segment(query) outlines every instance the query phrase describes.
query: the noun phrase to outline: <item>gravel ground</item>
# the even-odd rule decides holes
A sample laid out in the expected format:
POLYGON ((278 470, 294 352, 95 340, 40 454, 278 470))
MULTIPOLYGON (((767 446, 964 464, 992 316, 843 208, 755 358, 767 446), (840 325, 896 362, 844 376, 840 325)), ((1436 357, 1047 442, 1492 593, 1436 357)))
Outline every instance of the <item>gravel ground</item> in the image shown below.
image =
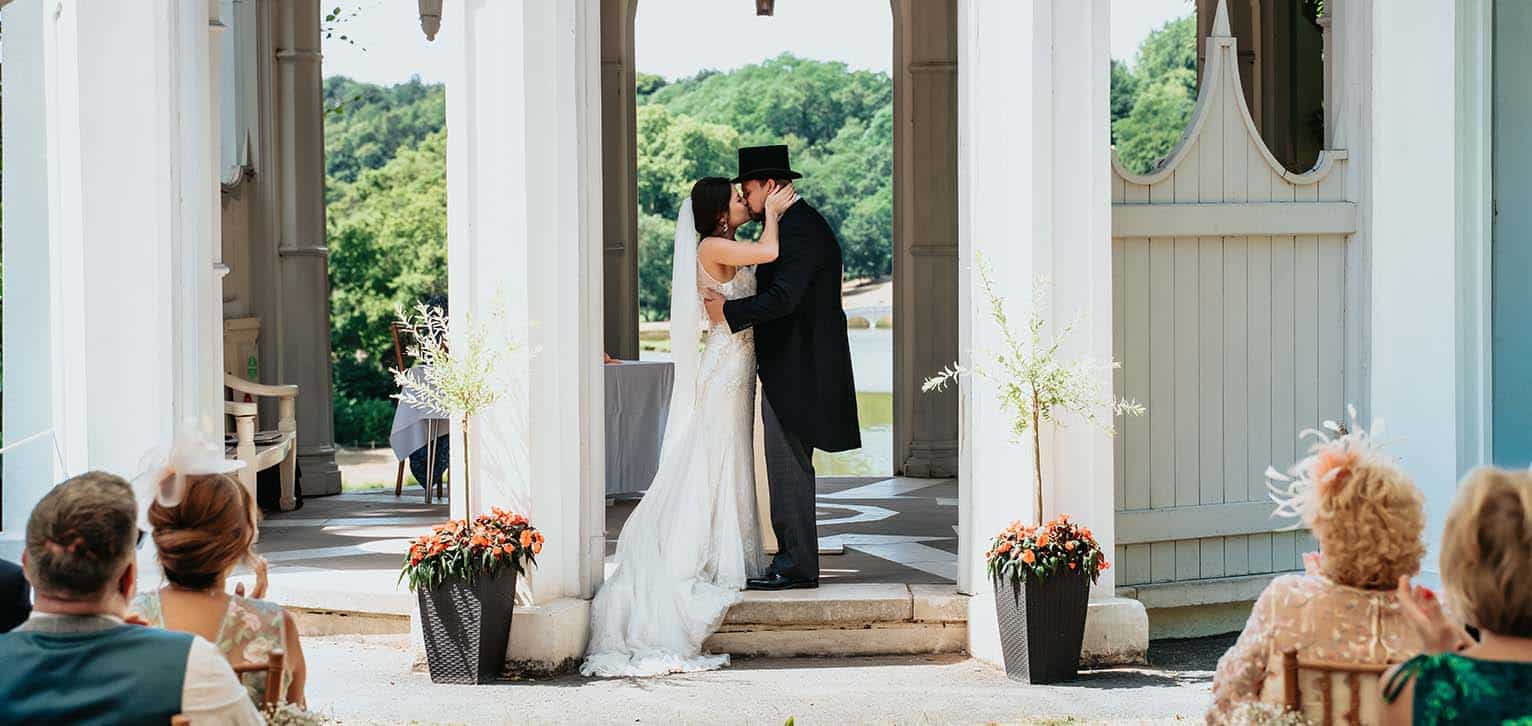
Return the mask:
POLYGON ((569 675, 552 680, 480 686, 433 685, 425 674, 411 672, 407 636, 329 636, 303 640, 308 669, 307 699, 315 709, 345 723, 614 724, 618 723, 781 724, 792 716, 797 724, 891 723, 914 724, 1013 723, 1179 723, 1198 721, 1206 704, 1214 663, 1233 637, 1156 642, 1151 649, 1152 666, 1087 672, 1075 683, 1058 686, 1025 686, 1009 682, 1000 671, 960 656, 812 659, 742 659, 721 671, 653 679, 593 680, 569 675))

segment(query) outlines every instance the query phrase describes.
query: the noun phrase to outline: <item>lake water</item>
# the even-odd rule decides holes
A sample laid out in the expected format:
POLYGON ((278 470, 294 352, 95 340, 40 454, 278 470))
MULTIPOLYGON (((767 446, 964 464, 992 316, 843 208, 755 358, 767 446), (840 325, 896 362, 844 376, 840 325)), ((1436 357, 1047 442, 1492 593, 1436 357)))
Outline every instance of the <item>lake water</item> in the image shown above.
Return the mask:
MULTIPOLYGON (((816 473, 821 476, 890 476, 893 470, 892 343, 892 330, 888 329, 848 330, 857 394, 858 411, 863 447, 858 450, 833 454, 816 452, 814 458, 816 473)), ((641 353, 642 360, 670 360, 670 352, 647 350, 641 353)))

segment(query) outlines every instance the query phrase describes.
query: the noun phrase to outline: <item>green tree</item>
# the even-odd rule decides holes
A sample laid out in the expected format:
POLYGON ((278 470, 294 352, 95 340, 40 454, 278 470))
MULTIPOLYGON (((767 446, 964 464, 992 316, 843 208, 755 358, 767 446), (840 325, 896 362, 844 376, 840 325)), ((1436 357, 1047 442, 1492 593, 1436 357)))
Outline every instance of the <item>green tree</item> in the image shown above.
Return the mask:
POLYGON ((386 370, 393 365, 390 325, 399 306, 410 308, 430 295, 445 294, 447 285, 445 151, 445 131, 437 131, 424 138, 419 145, 401 148, 391 160, 378 169, 363 171, 353 183, 339 185, 339 199, 331 205, 328 235, 331 300, 332 350, 336 360, 336 395, 355 398, 385 398, 394 391, 386 370))
POLYGON ((678 212, 680 203, 689 193, 696 180, 703 177, 726 175, 736 164, 736 150, 740 143, 738 132, 726 125, 704 122, 689 116, 672 114, 664 106, 646 105, 639 108, 637 116, 638 190, 638 202, 641 212, 673 219, 678 212))
POLYGON ((330 110, 325 119, 326 173, 331 181, 352 182, 365 170, 379 168, 393 159, 399 149, 416 145, 427 136, 445 127, 445 93, 442 84, 424 84, 417 77, 407 82, 387 87, 357 82, 345 77, 334 76, 325 80, 323 91, 325 108, 330 110))
POLYGON ((1120 158, 1128 169, 1140 173, 1151 171, 1157 162, 1174 148, 1190 119, 1197 93, 1196 58, 1196 27, 1195 14, 1169 22, 1149 34, 1141 45, 1131 75, 1114 60, 1112 68, 1112 138, 1120 158))

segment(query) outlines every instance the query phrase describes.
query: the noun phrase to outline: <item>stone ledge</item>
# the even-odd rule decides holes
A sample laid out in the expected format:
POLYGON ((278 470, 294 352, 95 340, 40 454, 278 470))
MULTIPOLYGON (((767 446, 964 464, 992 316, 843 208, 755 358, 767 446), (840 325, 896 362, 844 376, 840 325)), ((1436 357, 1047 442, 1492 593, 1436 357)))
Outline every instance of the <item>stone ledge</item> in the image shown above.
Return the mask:
POLYGON ((928 623, 883 623, 857 628, 756 628, 715 633, 704 644, 704 649, 710 652, 753 657, 809 657, 934 654, 963 652, 967 641, 967 628, 960 624, 928 623))
POLYGON ((1081 659, 1081 667, 1095 667, 1117 665, 1134 665, 1147 663, 1149 628, 1147 612, 1142 603, 1132 599, 1115 597, 1090 601, 1088 610, 1081 659))
POLYGON ((909 586, 912 598, 914 620, 922 622, 967 623, 968 596, 958 593, 955 585, 927 585, 918 584, 909 586))

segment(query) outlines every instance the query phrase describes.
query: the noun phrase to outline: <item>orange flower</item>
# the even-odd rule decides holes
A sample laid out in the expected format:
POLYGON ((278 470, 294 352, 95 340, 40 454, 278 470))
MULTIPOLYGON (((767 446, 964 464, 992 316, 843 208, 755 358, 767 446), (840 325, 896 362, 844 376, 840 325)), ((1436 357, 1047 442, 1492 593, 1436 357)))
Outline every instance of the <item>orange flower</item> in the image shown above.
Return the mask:
POLYGON ((1012 546, 1010 542, 1003 542, 999 547, 995 549, 995 554, 1003 554, 1011 550, 1012 546))
POLYGON ((1049 533, 1045 531, 1037 537, 1037 547, 1043 547, 1048 545, 1049 541, 1049 533))
POLYGON ((532 551, 534 555, 540 554, 542 547, 542 541, 539 539, 534 541, 531 547, 532 551))
POLYGON ((1109 563, 1104 559, 1098 560, 1098 570, 1103 571, 1109 569, 1109 563))
POLYGON ((543 534, 539 531, 533 530, 534 543, 540 544, 544 542, 544 538, 543 534))
POLYGON ((1068 565, 1070 570, 1073 570, 1077 568, 1077 563, 1073 562, 1069 562, 1068 565))
POLYGON ((1078 545, 1077 541, 1071 540, 1066 542, 1064 546, 1067 551, 1073 551, 1078 545))
POLYGON ((1025 563, 1030 565, 1034 563, 1036 559, 1032 549, 1027 549, 1022 551, 1021 560, 1025 563))
POLYGON ((507 556, 514 556, 515 552, 515 547, 514 543, 505 545, 501 549, 502 553, 507 556))
POLYGON ((534 541, 533 538, 533 533, 529 530, 523 530, 520 535, 520 544, 524 547, 531 547, 534 541))

